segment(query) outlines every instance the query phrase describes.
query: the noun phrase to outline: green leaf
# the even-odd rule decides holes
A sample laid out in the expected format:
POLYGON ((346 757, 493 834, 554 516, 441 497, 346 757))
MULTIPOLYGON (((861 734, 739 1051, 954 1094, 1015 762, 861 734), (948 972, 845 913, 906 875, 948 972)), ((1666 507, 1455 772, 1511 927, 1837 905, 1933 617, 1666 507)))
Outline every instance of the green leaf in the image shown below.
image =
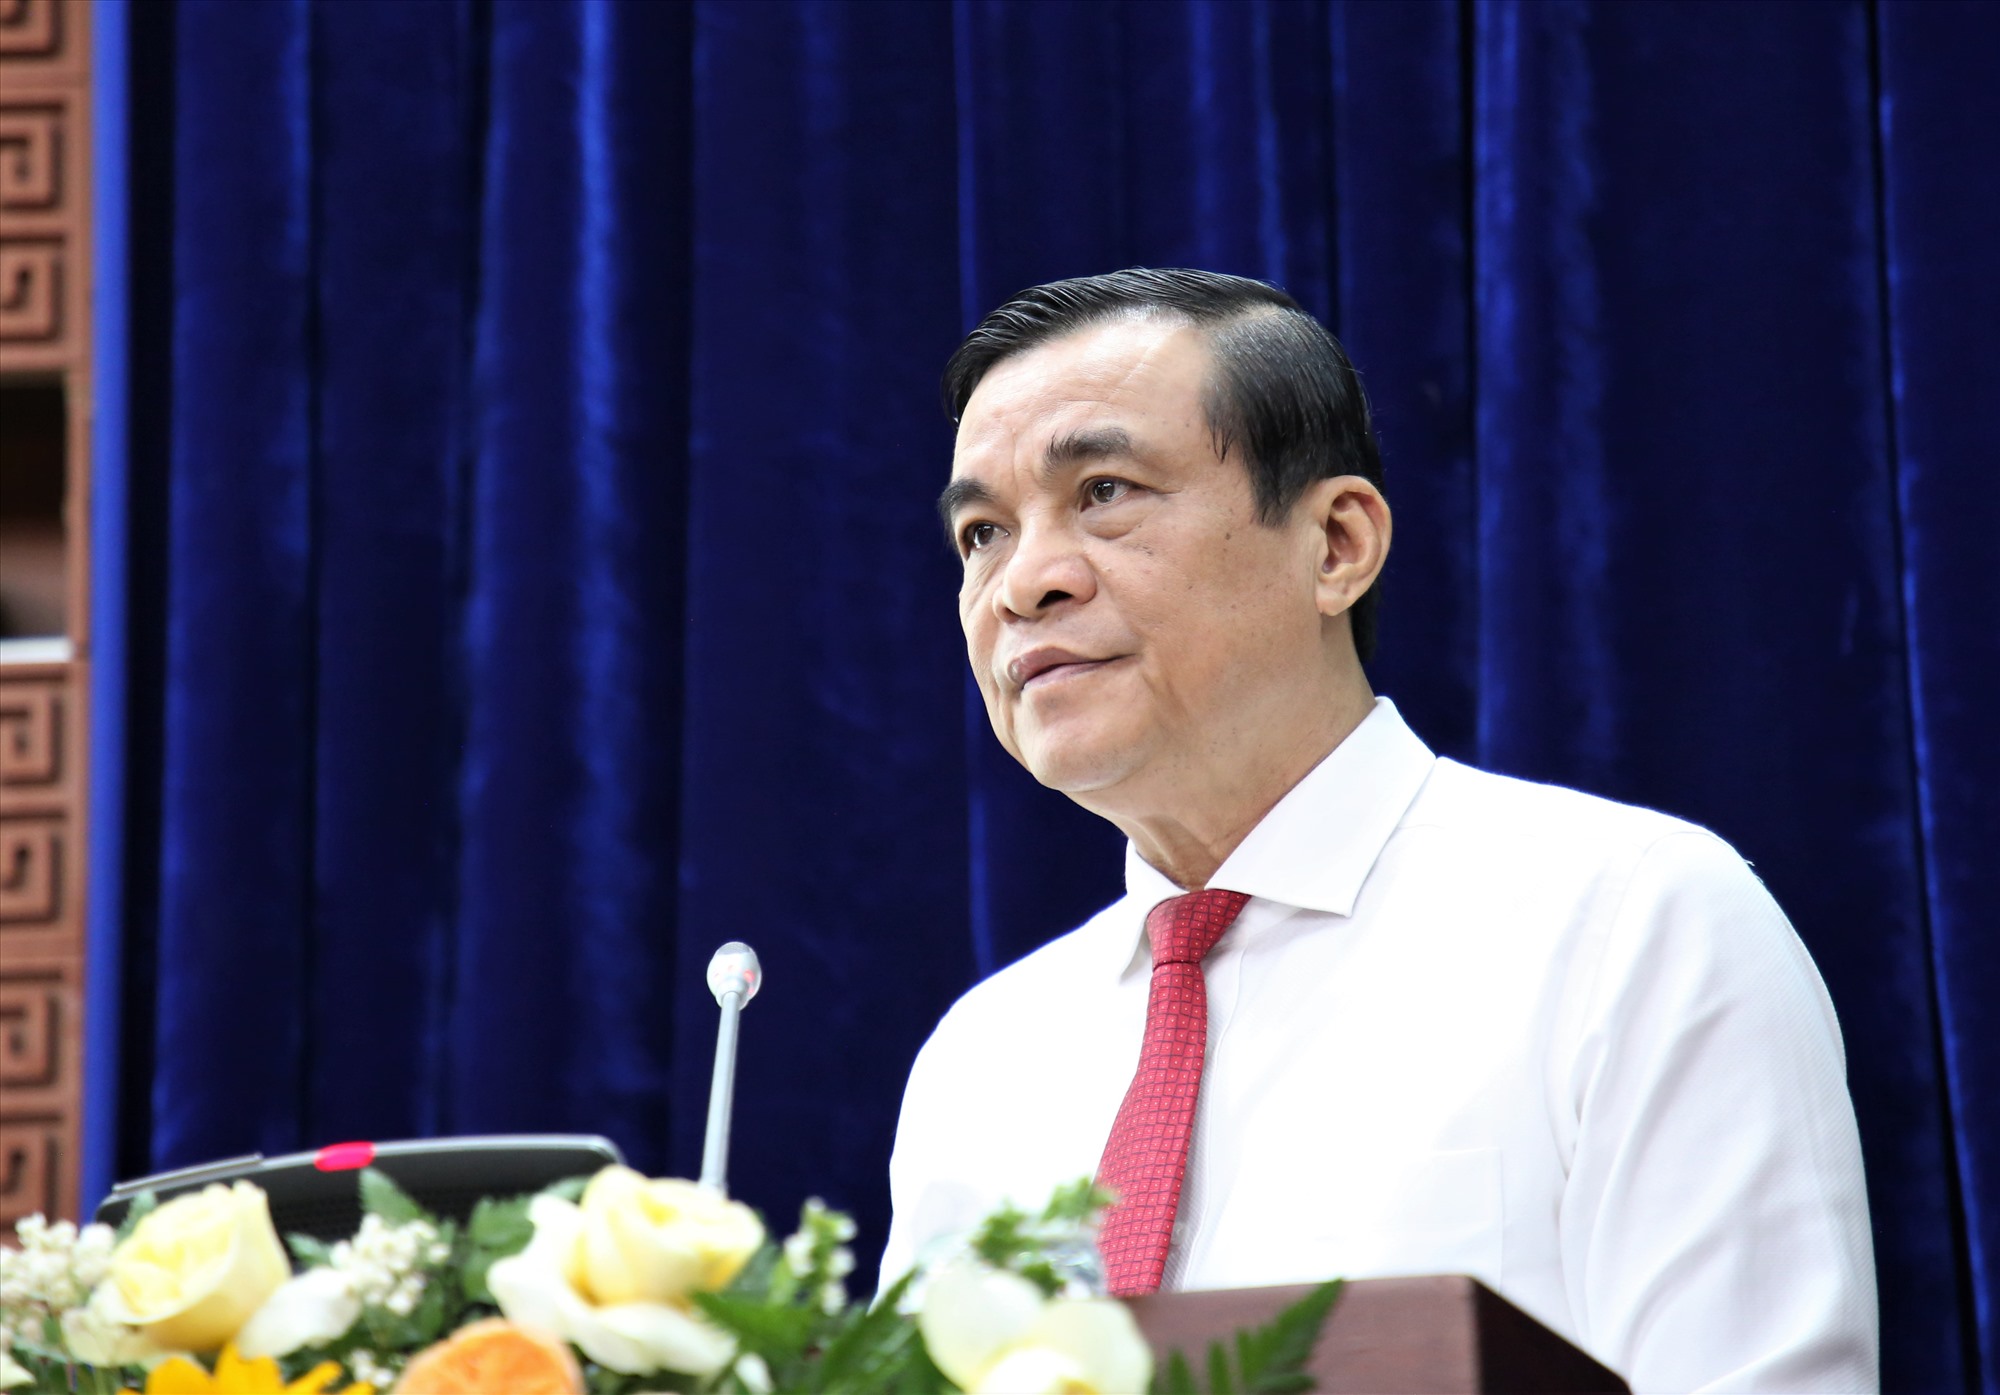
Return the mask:
POLYGON ((695 1302, 712 1321, 740 1339, 743 1347, 759 1356, 774 1368, 791 1363, 806 1351, 821 1315, 807 1307, 770 1307, 753 1299, 713 1293, 693 1294, 695 1302))
POLYGON ((507 1200, 481 1199, 476 1205, 469 1219, 466 1232, 473 1244, 481 1249, 495 1251, 495 1257, 520 1252, 532 1237, 533 1226, 528 1217, 529 1198, 520 1197, 507 1200))
MULTIPOLYGON (((890 1395, 933 1395, 953 1388, 953 1384, 939 1371, 912 1325, 910 1339, 901 1352, 898 1366, 883 1374, 874 1388, 890 1395)), ((857 1385, 857 1390, 873 1395, 873 1390, 865 1385, 857 1385)))
POLYGON ((285 1235, 285 1242, 296 1262, 303 1268, 323 1267, 330 1262, 330 1247, 315 1237, 302 1233, 293 1232, 285 1235))
POLYGON ((362 1170, 359 1176, 360 1197, 364 1211, 379 1216, 390 1224, 400 1225, 420 1220, 433 1221, 432 1217, 384 1172, 371 1167, 362 1170))
POLYGON ((973 1237, 972 1246, 978 1256, 997 1268, 1012 1268, 1012 1261, 1031 1244, 1022 1233, 1027 1216, 1010 1204, 1004 1204, 987 1217, 973 1237))
POLYGON ((492 1263, 522 1251, 533 1237, 533 1223, 528 1219, 529 1197, 520 1197, 503 1200, 483 1199, 476 1204, 464 1230, 465 1241, 454 1255, 452 1266, 458 1277, 458 1288, 468 1303, 490 1307, 495 1302, 487 1281, 492 1263))
POLYGON ((1110 1205, 1114 1199, 1113 1193, 1101 1187, 1090 1177, 1083 1177, 1072 1183, 1056 1189, 1042 1214, 1042 1220, 1051 1223, 1081 1223, 1089 1220, 1110 1205))
POLYGON ((767 1238, 757 1249, 732 1281, 723 1291, 727 1295, 739 1297, 754 1297, 763 1295, 771 1289, 773 1273, 777 1270, 781 1254, 779 1246, 767 1238))
POLYGON ((683 1392, 702 1388, 695 1378, 664 1370, 646 1375, 630 1375, 591 1365, 586 1368, 586 1384, 589 1395, 637 1395, 641 1392, 683 1392))
POLYGON ((897 1310, 915 1274, 907 1273, 872 1307, 854 1305, 843 1316, 834 1336, 824 1347, 820 1359, 826 1384, 830 1387, 851 1377, 856 1389, 880 1388, 907 1357, 905 1349, 911 1343, 922 1346, 916 1326, 897 1310))
POLYGON ((423 1295, 408 1320, 417 1334, 416 1344, 419 1348, 432 1344, 457 1324, 453 1321, 459 1304, 453 1301, 460 1291, 458 1286, 449 1283, 446 1276, 437 1276, 426 1284, 423 1295))
POLYGON ((1165 1370, 1156 1370, 1153 1385, 1154 1395, 1200 1395, 1189 1363, 1183 1353, 1177 1350, 1170 1354, 1165 1370))
MULTIPOLYGON (((1328 1316, 1343 1287, 1343 1280, 1334 1280, 1313 1289, 1277 1315, 1268 1325, 1236 1333, 1233 1343, 1212 1342, 1207 1349, 1207 1395, 1289 1395, 1314 1389, 1314 1383, 1305 1369, 1328 1316)), ((1197 1386, 1190 1363, 1182 1352, 1174 1351, 1163 1371, 1156 1371, 1153 1386, 1154 1395, 1196 1395, 1203 1387, 1197 1386)))
POLYGON ((1238 1330, 1234 1337, 1234 1343, 1237 1369, 1243 1372, 1247 1382, 1255 1382, 1262 1378, 1266 1364, 1263 1358, 1263 1334, 1265 1329, 1238 1330))
POLYGON ((129 1237, 140 1221, 157 1208, 159 1204, 157 1195, 149 1189, 138 1193, 131 1201, 126 1213, 115 1233, 115 1241, 121 1243, 129 1237))
POLYGON ((1320 1285, 1280 1313, 1272 1323, 1239 1337, 1247 1355, 1241 1373, 1246 1395, 1285 1395, 1314 1388, 1305 1369, 1331 1310, 1343 1290, 1344 1281, 1336 1279, 1320 1285))
POLYGON ((1228 1356, 1222 1343, 1217 1341, 1210 1344, 1208 1356, 1208 1384, 1209 1395, 1235 1395, 1235 1386, 1230 1374, 1228 1356))
MULTIPOLYGON (((33 1382, 23 1390, 23 1395, 72 1395, 70 1381, 70 1366, 63 1361, 49 1360, 31 1356, 25 1364, 33 1382)), ((87 1367, 77 1368, 84 1383, 79 1387, 96 1395, 96 1391, 107 1389, 104 1384, 105 1376, 112 1373, 100 1373, 97 1368, 87 1367)))
POLYGON ((541 1194, 549 1195, 571 1202, 579 1202, 590 1179, 587 1175, 558 1180, 543 1188, 541 1194))

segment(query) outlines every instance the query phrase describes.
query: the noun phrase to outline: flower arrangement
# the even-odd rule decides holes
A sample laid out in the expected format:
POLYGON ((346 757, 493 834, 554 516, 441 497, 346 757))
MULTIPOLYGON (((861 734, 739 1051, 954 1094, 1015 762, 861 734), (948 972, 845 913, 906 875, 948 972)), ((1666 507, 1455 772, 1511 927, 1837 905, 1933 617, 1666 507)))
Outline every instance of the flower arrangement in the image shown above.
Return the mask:
MULTIPOLYGON (((249 1182, 213 1186, 158 1204, 142 1196, 119 1229, 29 1218, 16 1227, 17 1248, 0 1248, 0 1387, 93 1395, 645 1395, 658 1391, 856 1395, 902 1392, 1194 1392, 1194 1371, 1178 1354, 1160 1372, 1127 1307, 1104 1295, 1092 1236, 1107 1195, 1086 1181, 1061 1190, 1038 1215, 1004 1207, 958 1244, 899 1279, 872 1304, 849 1300, 854 1222, 810 1200, 790 1237, 774 1243, 754 1211, 695 1184, 612 1167, 528 1197, 482 1199, 463 1224, 430 1215, 380 1171, 358 1174, 364 1218, 352 1238, 330 1245, 298 1234, 279 1240, 265 1195, 249 1182)), ((1228 1392, 1308 1390, 1303 1367, 1339 1284, 1324 1285, 1270 1326, 1209 1350, 1205 1388, 1228 1392)))

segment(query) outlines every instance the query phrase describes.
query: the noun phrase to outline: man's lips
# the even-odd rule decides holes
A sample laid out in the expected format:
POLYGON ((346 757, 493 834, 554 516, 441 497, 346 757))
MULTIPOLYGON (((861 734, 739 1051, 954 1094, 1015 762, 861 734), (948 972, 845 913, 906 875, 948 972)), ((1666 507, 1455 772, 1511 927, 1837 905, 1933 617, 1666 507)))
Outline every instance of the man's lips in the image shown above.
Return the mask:
POLYGON ((1043 646, 1024 652, 1006 665, 1006 675, 1015 688, 1024 690, 1039 681, 1047 681, 1114 662, 1120 656, 1094 657, 1051 646, 1043 646))

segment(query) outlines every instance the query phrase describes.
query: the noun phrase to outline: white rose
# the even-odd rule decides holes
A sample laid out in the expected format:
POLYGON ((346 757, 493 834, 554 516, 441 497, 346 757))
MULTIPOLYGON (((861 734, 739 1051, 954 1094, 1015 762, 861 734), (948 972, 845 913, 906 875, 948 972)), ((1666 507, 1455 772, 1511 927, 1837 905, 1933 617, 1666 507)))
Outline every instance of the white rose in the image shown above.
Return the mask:
POLYGON ((91 1307, 97 1317, 140 1329, 152 1342, 169 1349, 205 1352, 219 1350, 290 1275, 290 1264, 273 1226, 265 1193, 251 1183, 239 1181, 228 1187, 218 1183, 167 1202, 143 1218, 111 1255, 108 1274, 92 1296, 91 1307))
POLYGON ((321 1267, 305 1271, 284 1283, 247 1321, 235 1339, 239 1355, 249 1359, 286 1356, 303 1347, 327 1344, 344 1335, 359 1317, 363 1305, 350 1277, 336 1269, 321 1267))
POLYGON ((525 1251, 493 1264, 487 1282, 508 1320, 555 1334, 573 1343, 598 1364, 630 1375, 665 1370, 710 1376, 727 1365, 735 1353, 734 1340, 692 1311, 691 1294, 725 1287, 762 1241, 763 1230, 752 1211, 693 1184, 674 1180, 651 1181, 625 1167, 611 1167, 594 1176, 578 1205, 547 1195, 534 1198, 528 1214, 535 1232, 525 1251))
POLYGON ((960 1262, 933 1275, 925 1291, 919 1326, 934 1364, 964 1390, 980 1395, 1132 1395, 1147 1389, 1152 1373, 1152 1355, 1126 1307, 1113 1299, 1046 1299, 1037 1287, 1019 1275, 971 1262, 960 1262))

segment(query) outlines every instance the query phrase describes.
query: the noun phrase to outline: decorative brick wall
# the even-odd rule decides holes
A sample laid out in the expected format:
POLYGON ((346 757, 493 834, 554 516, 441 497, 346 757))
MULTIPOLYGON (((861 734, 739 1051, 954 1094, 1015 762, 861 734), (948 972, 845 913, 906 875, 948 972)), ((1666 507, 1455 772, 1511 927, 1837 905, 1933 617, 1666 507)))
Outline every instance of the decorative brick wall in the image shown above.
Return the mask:
POLYGON ((90 389, 90 117, 89 10, 84 0, 0 0, 0 380, 63 383, 68 414, 65 444, 69 656, 0 663, 0 1227, 32 1211, 75 1217, 78 1198, 84 948, 83 879, 86 706, 89 666, 87 575, 90 389))

